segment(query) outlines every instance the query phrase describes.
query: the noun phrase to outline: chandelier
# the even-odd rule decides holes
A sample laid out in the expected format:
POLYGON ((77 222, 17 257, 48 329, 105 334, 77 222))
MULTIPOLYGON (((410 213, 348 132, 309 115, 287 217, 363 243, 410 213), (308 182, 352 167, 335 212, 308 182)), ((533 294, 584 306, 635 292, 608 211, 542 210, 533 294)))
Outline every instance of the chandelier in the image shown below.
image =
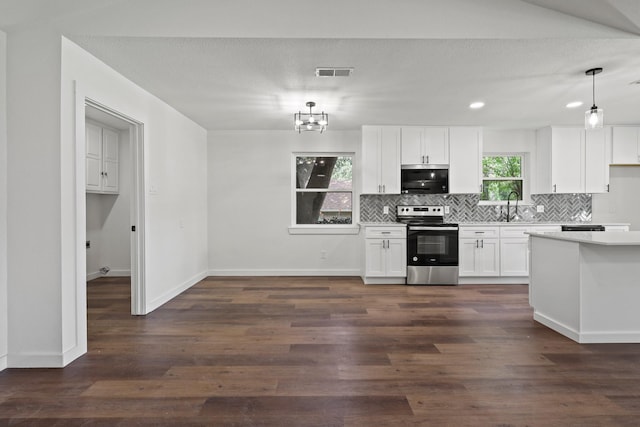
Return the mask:
POLYGON ((328 114, 324 113, 325 112, 313 114, 312 109, 316 104, 310 101, 305 104, 309 109, 309 113, 305 113, 299 112, 294 114, 294 120, 295 130, 300 133, 303 131, 318 131, 321 133, 325 130, 328 125, 328 114))

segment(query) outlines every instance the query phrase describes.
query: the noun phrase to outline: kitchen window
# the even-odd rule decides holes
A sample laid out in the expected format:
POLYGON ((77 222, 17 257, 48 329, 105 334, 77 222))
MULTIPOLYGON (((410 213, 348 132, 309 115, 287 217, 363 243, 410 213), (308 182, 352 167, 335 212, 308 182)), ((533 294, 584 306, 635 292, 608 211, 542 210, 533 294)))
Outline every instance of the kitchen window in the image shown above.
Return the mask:
POLYGON ((481 200, 489 202, 506 202, 510 194, 512 201, 516 200, 516 196, 511 193, 515 191, 518 195, 517 200, 528 200, 528 188, 525 173, 525 166, 526 158, 524 154, 520 153, 507 153, 505 154, 495 154, 483 156, 482 164, 483 170, 483 182, 481 200))
POLYGON ((353 163, 354 155, 350 153, 306 154, 293 154, 292 174, 292 226, 289 231, 296 234, 296 230, 327 230, 353 229, 353 163))

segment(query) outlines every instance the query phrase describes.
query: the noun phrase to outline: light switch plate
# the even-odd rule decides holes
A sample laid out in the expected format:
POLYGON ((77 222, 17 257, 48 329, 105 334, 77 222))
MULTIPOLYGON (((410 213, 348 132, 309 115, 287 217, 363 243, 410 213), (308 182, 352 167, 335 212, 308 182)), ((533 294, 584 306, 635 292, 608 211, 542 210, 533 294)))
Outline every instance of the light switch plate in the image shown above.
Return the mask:
POLYGON ((445 214, 449 214, 450 212, 450 207, 448 206, 444 206, 444 212, 445 214))
POLYGON ((544 211, 544 205, 537 205, 536 208, 536 212, 541 213, 545 212, 544 211))
POLYGON ((384 206, 383 209, 383 214, 388 215, 389 213, 389 206, 384 206))

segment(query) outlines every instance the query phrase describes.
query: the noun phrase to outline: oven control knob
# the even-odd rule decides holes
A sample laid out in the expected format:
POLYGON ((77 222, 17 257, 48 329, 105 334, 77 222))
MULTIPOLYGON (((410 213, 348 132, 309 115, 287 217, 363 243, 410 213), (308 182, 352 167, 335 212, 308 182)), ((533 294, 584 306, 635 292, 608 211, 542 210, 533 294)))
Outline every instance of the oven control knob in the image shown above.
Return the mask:
POLYGON ((416 262, 418 261, 418 257, 413 257, 413 261, 416 262))

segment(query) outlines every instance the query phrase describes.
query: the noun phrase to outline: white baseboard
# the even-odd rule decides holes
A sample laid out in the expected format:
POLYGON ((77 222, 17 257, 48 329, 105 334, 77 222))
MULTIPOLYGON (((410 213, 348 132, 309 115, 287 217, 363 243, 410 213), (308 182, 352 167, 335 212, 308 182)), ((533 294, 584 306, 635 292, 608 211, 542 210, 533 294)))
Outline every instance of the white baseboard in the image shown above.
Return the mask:
POLYGON ((567 325, 561 323, 545 315, 534 310, 533 318, 536 321, 565 336, 579 343, 580 334, 574 329, 567 325))
MULTIPOLYGON (((68 350, 61 354, 57 353, 30 353, 10 354, 4 357, 4 367, 17 368, 62 368, 87 352, 86 344, 85 346, 76 346, 68 350)), ((0 357, 0 369, 1 371, 3 361, 0 357)))
POLYGON ((303 269, 248 269, 212 269, 208 271, 208 276, 360 276, 362 272, 358 269, 303 269))
POLYGON ((369 285, 406 285, 406 277, 393 277, 387 278, 365 277, 361 279, 363 280, 364 284, 369 285))
POLYGON ((202 280, 207 276, 207 272, 203 272, 196 275, 174 288, 168 291, 156 298, 146 304, 145 313, 143 314, 148 314, 161 306, 172 299, 202 280))
POLYGON ((111 270, 105 275, 98 271, 96 272, 87 273, 87 281, 93 280, 102 277, 130 277, 131 275, 131 271, 127 269, 122 269, 124 270, 111 270))
POLYGON ((459 277, 458 284, 529 284, 529 277, 459 277))
POLYGON ((22 353, 18 354, 9 354, 7 360, 8 367, 13 368, 60 368, 64 367, 64 357, 62 354, 46 353, 22 353))

